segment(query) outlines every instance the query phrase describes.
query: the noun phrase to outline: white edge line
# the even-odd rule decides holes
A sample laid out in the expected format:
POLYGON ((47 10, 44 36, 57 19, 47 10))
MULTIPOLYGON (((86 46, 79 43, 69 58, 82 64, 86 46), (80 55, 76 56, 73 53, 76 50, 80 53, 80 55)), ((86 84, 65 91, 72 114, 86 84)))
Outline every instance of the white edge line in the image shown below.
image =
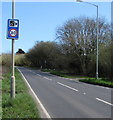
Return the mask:
POLYGON ((90 84, 78 81, 81 83, 89 86, 92 86, 105 89, 112 90, 113 90, 113 88, 106 87, 97 85, 90 84))
POLYGON ((76 89, 66 85, 59 82, 56 82, 59 84, 72 90, 77 91, 79 90, 76 89))
POLYGON ((113 106, 113 104, 110 103, 99 98, 96 98, 97 100, 107 104, 113 106))
POLYGON ((39 99, 35 93, 26 79, 20 70, 17 68, 18 70, 21 74, 23 78, 27 84, 29 88, 38 102, 40 106, 45 114, 47 118, 51 119, 50 115, 49 114, 39 99))

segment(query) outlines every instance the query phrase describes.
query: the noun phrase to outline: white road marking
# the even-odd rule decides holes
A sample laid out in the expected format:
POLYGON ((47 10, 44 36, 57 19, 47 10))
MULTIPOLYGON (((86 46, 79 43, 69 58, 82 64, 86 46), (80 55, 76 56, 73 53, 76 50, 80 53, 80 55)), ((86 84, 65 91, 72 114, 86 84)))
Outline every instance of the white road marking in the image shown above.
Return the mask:
POLYGON ((81 83, 85 85, 90 86, 101 88, 108 89, 109 90, 113 90, 112 88, 105 87, 97 85, 90 84, 82 82, 81 83))
POLYGON ((35 74, 40 77, 43 77, 41 75, 36 73, 31 70, 28 71, 33 72, 31 73, 35 74))
POLYGON ((52 81, 52 79, 46 77, 42 77, 48 80, 52 81))
POLYGON ((70 80, 69 78, 61 77, 57 76, 58 78, 70 80))
MULTIPOLYGON (((85 83, 82 82, 82 84, 83 84, 96 87, 107 89, 111 89, 110 90, 112 89, 113 90, 112 88, 104 87, 97 85, 95 85, 91 84, 93 85, 85 83)), ((58 78, 67 79, 71 81, 73 81, 77 78, 73 79, 62 77, 55 75, 51 74, 51 76, 58 77, 58 78)), ((44 72, 40 71, 43 73, 46 73, 44 72)), ((51 73, 47 73, 45 74, 49 74, 51 73)), ((78 81, 79 83, 79 80, 78 81)))
POLYGON ((72 90, 77 91, 78 91, 78 90, 67 85, 63 84, 59 82, 56 82, 59 84, 72 90))
POLYGON ((107 89, 112 89, 110 88, 97 85, 94 87, 97 87, 107 89))
POLYGON ((35 74, 40 77, 42 77, 48 80, 52 81, 52 79, 45 77, 44 77, 41 75, 36 73, 31 70, 28 71, 33 72, 31 73, 35 74))
POLYGON ((86 95, 85 91, 83 94, 86 95))
POLYGON ((39 77, 43 77, 39 74, 35 74, 38 75, 39 77))
POLYGON ((72 81, 75 79, 68 79, 72 81))
POLYGON ((51 81, 53 79, 46 78, 48 77, 43 77, 43 76, 32 71, 29 71, 35 74, 40 77, 42 77, 46 79, 51 81))
POLYGON ((28 71, 32 72, 30 73, 37 74, 31 70, 28 71))
POLYGON ((41 102, 38 97, 35 93, 26 79, 21 71, 17 68, 20 73, 28 86, 31 91, 39 104, 46 116, 48 118, 51 120, 52 120, 49 114, 41 102))
POLYGON ((109 88, 105 87, 107 88, 105 89, 111 89, 109 88))
POLYGON ((110 103, 99 98, 95 98, 99 101, 105 103, 111 106, 113 106, 113 104, 110 103))

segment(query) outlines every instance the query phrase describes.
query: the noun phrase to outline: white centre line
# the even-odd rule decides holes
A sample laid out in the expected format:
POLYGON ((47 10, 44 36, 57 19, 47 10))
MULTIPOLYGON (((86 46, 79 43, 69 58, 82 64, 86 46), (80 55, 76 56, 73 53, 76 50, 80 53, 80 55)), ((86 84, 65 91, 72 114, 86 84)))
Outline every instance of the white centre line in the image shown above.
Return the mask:
POLYGON ((66 85, 59 82, 56 82, 59 84, 72 90, 77 91, 79 90, 76 89, 66 85))
POLYGON ((113 104, 110 103, 99 98, 97 98, 95 99, 101 102, 105 103, 111 106, 113 106, 113 104))
POLYGON ((31 72, 36 75, 40 77, 43 77, 41 75, 36 73, 31 70, 28 70, 31 72))
POLYGON ((34 72, 30 70, 29 71, 36 75, 40 77, 42 77, 48 80, 52 81, 53 80, 46 77, 43 77, 43 76, 34 72))
POLYGON ((48 80, 52 81, 52 79, 46 77, 42 77, 48 80))
POLYGON ((38 75, 39 77, 43 77, 39 74, 35 74, 38 75))

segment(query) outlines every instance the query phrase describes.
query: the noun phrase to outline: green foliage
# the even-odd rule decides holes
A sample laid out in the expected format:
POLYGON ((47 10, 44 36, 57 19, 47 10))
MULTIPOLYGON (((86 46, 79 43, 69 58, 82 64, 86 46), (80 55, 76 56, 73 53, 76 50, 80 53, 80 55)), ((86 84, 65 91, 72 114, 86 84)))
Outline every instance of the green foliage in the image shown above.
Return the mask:
POLYGON ((55 66, 55 62, 57 61, 57 57, 60 51, 59 50, 59 46, 54 42, 40 42, 38 43, 30 50, 29 51, 26 55, 26 57, 31 66, 42 68, 54 68, 55 66))
POLYGON ((111 63, 110 54, 109 46, 103 45, 101 45, 100 48, 100 52, 99 56, 100 60, 99 58, 99 64, 101 68, 105 68, 106 69, 102 69, 102 70, 104 74, 108 74, 110 71, 110 67, 111 63), (108 58, 109 58, 109 59, 108 60, 108 58))
POLYGON ((34 102, 28 92, 27 86, 26 85, 22 79, 22 78, 19 72, 16 70, 15 74, 16 78, 16 97, 15 99, 11 99, 10 96, 10 78, 11 74, 9 73, 8 73, 4 75, 4 79, 2 81, 2 107, 3 113, 2 117, 5 118, 39 118, 39 116, 38 111, 34 102))
POLYGON ((74 74, 70 73, 67 71, 59 71, 61 70, 57 71, 59 70, 46 69, 42 69, 41 71, 46 72, 48 72, 54 75, 61 76, 59 77, 72 78, 88 78, 84 76, 80 76, 82 75, 78 76, 77 76, 74 74))
MULTIPOLYGON (((96 47, 97 41, 97 30, 96 19, 92 18, 84 17, 79 17, 81 18, 77 18, 71 19, 67 21, 61 26, 57 28, 56 33, 56 37, 57 43, 55 42, 37 42, 35 46, 31 49, 28 52, 25 56, 26 60, 28 60, 28 62, 29 66, 41 68, 54 69, 66 71, 69 73, 72 73, 76 75, 81 75, 81 74, 85 76, 96 76, 96 59, 97 51, 96 47)), ((113 46, 111 42, 111 29, 110 24, 106 22, 104 18, 99 18, 99 68, 99 77, 110 77, 110 79, 113 79, 113 63, 112 65, 113 57, 113 46)))
POLYGON ((25 54, 16 54, 15 57, 15 66, 24 66, 28 65, 28 62, 25 56, 25 54))
MULTIPOLYGON (((76 72, 83 73, 81 74, 88 75, 94 75, 96 70, 95 68, 96 60, 96 48, 97 34, 96 29, 97 31, 96 19, 94 19, 86 17, 79 17, 81 18, 77 18, 71 19, 67 21, 62 26, 58 28, 56 32, 56 36, 60 42, 61 46, 62 44, 62 49, 64 53, 68 56, 67 58, 69 62, 68 62, 69 64, 68 69, 70 69, 76 72), (75 67, 76 69, 74 69, 75 67), (77 71, 75 70, 77 69, 77 71)), ((111 38, 110 24, 106 23, 104 19, 100 18, 99 19, 99 35, 98 33, 99 39, 99 48, 101 44, 105 44, 109 45, 111 38)))
POLYGON ((17 52, 15 53, 18 54, 25 54, 25 52, 21 49, 19 48, 17 52))
POLYGON ((109 87, 113 88, 113 81, 112 81, 108 79, 97 79, 93 78, 89 78, 87 79, 83 79, 79 80, 79 81, 91 84, 98 85, 102 86, 109 87))

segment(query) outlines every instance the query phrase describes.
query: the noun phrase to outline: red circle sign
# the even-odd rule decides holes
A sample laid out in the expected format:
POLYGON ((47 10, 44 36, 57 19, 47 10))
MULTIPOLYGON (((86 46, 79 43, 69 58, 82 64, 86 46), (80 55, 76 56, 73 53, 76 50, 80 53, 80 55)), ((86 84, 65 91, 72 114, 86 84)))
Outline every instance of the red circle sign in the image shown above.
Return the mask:
POLYGON ((17 34, 17 30, 13 28, 11 29, 10 29, 9 33, 11 37, 15 37, 17 34))

